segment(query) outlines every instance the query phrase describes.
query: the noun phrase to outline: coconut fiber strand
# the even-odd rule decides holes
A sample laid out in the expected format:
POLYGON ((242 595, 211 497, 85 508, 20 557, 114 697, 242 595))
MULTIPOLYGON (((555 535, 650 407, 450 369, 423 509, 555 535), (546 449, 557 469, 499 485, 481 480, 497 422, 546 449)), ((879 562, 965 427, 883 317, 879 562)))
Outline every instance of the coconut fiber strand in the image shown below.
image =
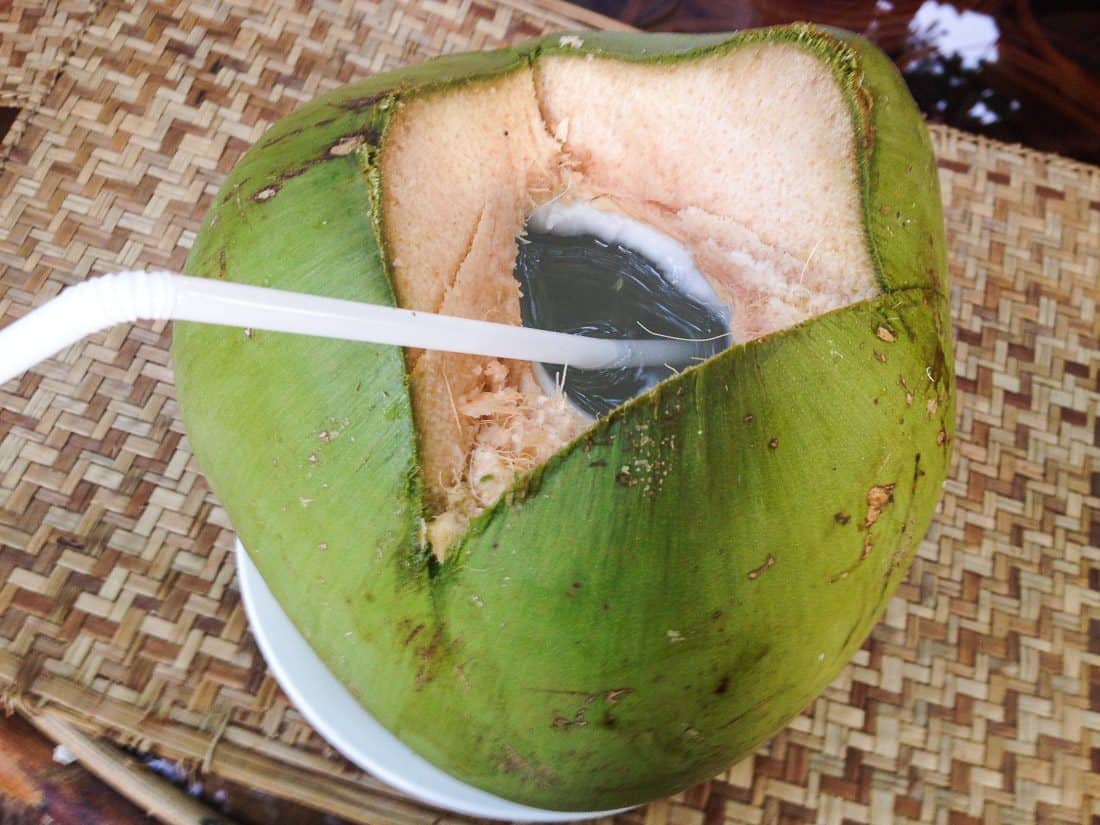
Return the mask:
MULTIPOLYGON (((752 757, 704 786, 620 818, 638 823, 982 821, 1090 822, 1100 811, 1092 750, 1100 740, 1100 665, 1095 664, 1100 582, 1100 500, 1097 432, 1100 173, 1093 168, 933 127, 947 223, 959 395, 955 456, 939 515, 882 622, 842 675, 793 723, 752 757)), ((231 779, 363 822, 433 822, 439 814, 404 798, 337 758, 289 705, 264 667, 246 626, 235 585, 230 526, 192 460, 177 413, 165 325, 140 325, 99 336, 38 367, 0 393, 0 690, 11 705, 52 715, 120 743, 148 748, 231 779)), ((18 110, 0 156, 0 310, 4 323, 88 274, 141 266, 178 268, 227 172, 275 120, 319 94, 366 75, 448 51, 490 48, 551 31, 602 25, 579 9, 517 1, 502 4, 345 4, 315 8, 278 2, 262 9, 183 3, 60 3, 13 6, 0 29, 0 106, 18 110)))

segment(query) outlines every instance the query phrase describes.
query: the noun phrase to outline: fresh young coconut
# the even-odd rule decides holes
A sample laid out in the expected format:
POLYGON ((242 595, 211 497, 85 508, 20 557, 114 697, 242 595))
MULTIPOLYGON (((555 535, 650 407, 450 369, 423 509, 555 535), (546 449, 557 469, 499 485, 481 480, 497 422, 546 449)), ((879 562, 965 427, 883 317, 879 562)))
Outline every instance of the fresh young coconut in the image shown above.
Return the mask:
POLYGON ((540 385, 527 363, 178 324, 174 351, 181 409, 199 461, 271 590, 319 655, 372 714, 420 754, 455 776, 511 800, 575 811, 633 804, 674 792, 723 770, 775 732, 817 695, 862 643, 903 575, 934 513, 952 442, 954 396, 942 221, 932 152, 922 120, 893 65, 868 43, 847 34, 802 25, 720 36, 587 34, 547 38, 496 52, 450 56, 374 78, 326 96, 282 121, 239 163, 212 208, 186 266, 191 274, 519 324, 515 245, 530 213, 552 199, 631 218, 685 248, 728 310, 734 346, 592 422, 540 385))

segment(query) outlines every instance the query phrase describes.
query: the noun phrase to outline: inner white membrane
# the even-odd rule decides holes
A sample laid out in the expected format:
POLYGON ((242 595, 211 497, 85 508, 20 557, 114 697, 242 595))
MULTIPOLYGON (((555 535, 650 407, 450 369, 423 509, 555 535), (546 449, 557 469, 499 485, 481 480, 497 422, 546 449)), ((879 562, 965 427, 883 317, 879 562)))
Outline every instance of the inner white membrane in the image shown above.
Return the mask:
MULTIPOLYGON (((644 64, 581 56, 542 56, 535 66, 402 100, 381 144, 383 226, 398 303, 409 308, 519 325, 519 288, 513 274, 517 242, 526 222, 558 232, 588 232, 644 253, 684 291, 725 308, 733 341, 748 341, 878 293, 864 232, 851 114, 828 64, 796 45, 777 43, 744 46, 721 54, 669 64, 644 64)), ((551 386, 542 386, 527 362, 408 350, 411 392, 415 410, 431 547, 441 557, 475 514, 494 503, 511 483, 591 425, 551 386)))
POLYGON ((597 209, 589 202, 554 200, 533 210, 526 225, 539 231, 567 236, 592 235, 608 244, 619 244, 644 256, 665 276, 676 290, 712 308, 728 322, 730 317, 730 307, 721 301, 710 283, 697 268, 690 251, 677 241, 653 227, 623 215, 597 209))

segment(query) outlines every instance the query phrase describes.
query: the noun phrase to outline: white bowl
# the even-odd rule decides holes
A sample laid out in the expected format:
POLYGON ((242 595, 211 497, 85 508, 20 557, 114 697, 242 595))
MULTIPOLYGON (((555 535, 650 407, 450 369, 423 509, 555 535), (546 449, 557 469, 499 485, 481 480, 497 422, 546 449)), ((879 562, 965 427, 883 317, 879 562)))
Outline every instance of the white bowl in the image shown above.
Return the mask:
POLYGON ((274 676, 295 707, 328 742, 353 763, 401 791, 428 804, 470 816, 525 822, 555 822, 604 816, 624 811, 566 812, 534 808, 500 798, 453 778, 415 753, 374 719, 332 674, 287 617, 238 540, 236 548, 239 582, 243 605, 258 646, 274 676))

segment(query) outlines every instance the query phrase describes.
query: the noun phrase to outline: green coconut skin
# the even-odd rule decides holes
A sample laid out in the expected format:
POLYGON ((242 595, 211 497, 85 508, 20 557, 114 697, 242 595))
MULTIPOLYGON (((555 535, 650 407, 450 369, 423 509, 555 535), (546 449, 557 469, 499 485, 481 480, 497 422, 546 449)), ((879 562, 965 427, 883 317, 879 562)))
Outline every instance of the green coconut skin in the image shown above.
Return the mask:
POLYGON ((931 145, 921 118, 893 65, 869 43, 845 33, 795 26, 718 36, 583 34, 583 47, 560 48, 558 36, 499 51, 446 57, 346 87, 301 109, 275 126, 233 171, 208 215, 185 267, 190 274, 378 303, 394 304, 380 224, 379 146, 400 100, 491 78, 553 53, 647 62, 697 60, 762 41, 795 43, 828 63, 849 104, 860 149, 859 168, 869 245, 883 290, 881 296, 731 349, 620 408, 529 476, 477 520, 442 565, 422 543, 422 505, 416 435, 403 354, 396 348, 178 323, 173 349, 181 411, 199 463, 274 595, 328 666, 374 716, 420 754, 456 777, 511 800, 554 809, 591 810, 642 803, 705 780, 751 752, 805 707, 838 673, 877 622, 929 525, 946 474, 953 437, 954 394, 942 215, 931 145))

